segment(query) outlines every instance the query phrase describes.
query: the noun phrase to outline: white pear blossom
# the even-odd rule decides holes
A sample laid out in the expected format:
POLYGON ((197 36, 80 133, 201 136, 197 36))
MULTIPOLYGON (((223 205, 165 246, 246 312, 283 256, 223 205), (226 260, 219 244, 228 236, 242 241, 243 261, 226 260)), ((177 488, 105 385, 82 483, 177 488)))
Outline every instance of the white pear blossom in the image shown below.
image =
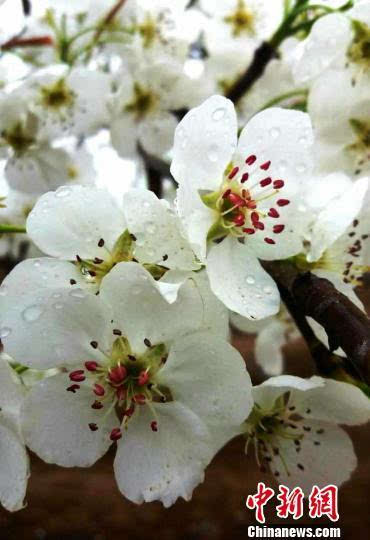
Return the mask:
POLYGON ((315 377, 308 379, 283 375, 278 377, 274 377, 253 388, 253 396, 255 400, 255 406, 246 424, 247 451, 250 446, 254 446, 255 454, 262 471, 269 469, 277 481, 291 488, 299 486, 308 494, 314 484, 323 487, 329 484, 340 485, 349 479, 357 464, 357 460, 350 437, 338 424, 353 425, 364 424, 370 420, 370 402, 367 396, 358 388, 347 383, 315 377))
MULTIPOLYGON (((125 496, 137 503, 159 499, 168 507, 180 496, 189 499, 195 486, 203 480, 203 471, 215 453, 230 437, 238 432, 241 422, 249 415, 252 405, 250 380, 241 356, 225 342, 211 334, 203 332, 190 333, 202 326, 202 304, 182 289, 176 302, 170 305, 164 300, 155 281, 145 270, 135 263, 116 266, 103 282, 99 297, 81 293, 72 297, 60 288, 62 309, 54 309, 45 303, 39 318, 31 317, 25 324, 30 327, 35 324, 46 332, 44 341, 34 343, 38 350, 38 361, 33 353, 31 363, 36 367, 63 364, 70 372, 50 377, 33 386, 27 396, 22 411, 22 424, 28 446, 47 462, 67 466, 90 466, 105 453, 112 441, 119 441, 114 467, 118 486, 125 496), (70 336, 66 345, 66 334, 70 336)), ((25 359, 25 352, 14 340, 12 349, 18 359, 25 359)), ((22 336, 23 328, 16 331, 22 336)))
POLYGON ((20 427, 20 410, 25 396, 25 392, 17 376, 8 363, 6 355, 2 353, 0 356, 0 502, 7 510, 12 511, 21 510, 24 506, 24 501, 29 474, 29 461, 20 427))
POLYGON ((293 72, 295 79, 298 84, 310 82, 328 69, 343 70, 348 70, 352 81, 360 80, 364 74, 369 75, 370 63, 370 6, 367 0, 357 1, 353 8, 344 13, 331 13, 317 20, 307 38, 297 46, 295 63, 293 67, 293 72))
POLYGON ((315 129, 316 151, 318 165, 322 171, 328 173, 334 170, 340 170, 350 175, 366 174, 370 169, 369 135, 370 131, 369 95, 368 91, 369 81, 368 75, 363 77, 354 85, 349 71, 329 70, 317 79, 313 85, 309 95, 308 104, 308 111, 310 115, 315 129), (335 88, 336 92, 331 91, 335 88))
POLYGON ((259 319, 276 313, 279 308, 279 296, 275 283, 260 265, 258 258, 269 260, 287 258, 302 250, 301 217, 296 207, 300 197, 301 183, 307 179, 312 167, 311 149, 312 143, 312 130, 308 114, 275 108, 266 110, 256 115, 242 131, 237 145, 237 123, 234 108, 230 101, 220 96, 214 96, 187 114, 176 129, 174 150, 171 172, 179 184, 177 200, 177 207, 191 244, 199 259, 206 264, 212 290, 225 304, 229 309, 249 318, 259 319))

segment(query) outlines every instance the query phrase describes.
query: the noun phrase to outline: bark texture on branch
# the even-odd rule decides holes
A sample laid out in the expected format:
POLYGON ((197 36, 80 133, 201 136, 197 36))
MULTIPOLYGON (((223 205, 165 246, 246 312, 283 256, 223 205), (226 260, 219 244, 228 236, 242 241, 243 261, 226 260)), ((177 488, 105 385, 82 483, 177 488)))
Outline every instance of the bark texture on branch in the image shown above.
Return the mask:
POLYGON ((325 375, 331 375, 333 371, 344 369, 345 372, 370 384, 370 319, 344 295, 338 291, 330 281, 320 278, 309 272, 301 273, 288 261, 264 262, 265 268, 277 283, 283 300, 304 337, 310 349, 319 371, 325 375), (329 350, 316 338, 306 320, 306 316, 309 316, 324 327, 329 339, 329 350), (340 346, 346 354, 348 359, 344 359, 332 353, 340 346))

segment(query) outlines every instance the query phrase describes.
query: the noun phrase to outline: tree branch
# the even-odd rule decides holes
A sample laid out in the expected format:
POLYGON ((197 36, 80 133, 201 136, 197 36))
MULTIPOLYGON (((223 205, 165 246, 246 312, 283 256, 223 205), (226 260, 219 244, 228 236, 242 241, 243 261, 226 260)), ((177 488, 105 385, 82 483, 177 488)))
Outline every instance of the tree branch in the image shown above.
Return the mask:
POLYGON ((330 281, 320 278, 309 272, 301 274, 293 264, 287 261, 263 262, 263 265, 276 282, 283 300, 306 341, 319 372, 327 376, 348 374, 352 377, 361 379, 370 385, 370 319, 344 295, 338 291, 330 281), (329 350, 317 339, 306 320, 308 315, 324 327, 329 339, 329 350), (346 354, 347 359, 334 355, 333 351, 341 347, 346 354))

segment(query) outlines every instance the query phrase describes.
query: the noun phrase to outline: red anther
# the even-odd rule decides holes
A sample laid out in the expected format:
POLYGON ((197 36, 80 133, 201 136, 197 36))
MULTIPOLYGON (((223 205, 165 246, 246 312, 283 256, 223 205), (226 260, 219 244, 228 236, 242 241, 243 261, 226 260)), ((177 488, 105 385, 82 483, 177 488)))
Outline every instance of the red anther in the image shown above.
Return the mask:
POLYGON ((243 174, 241 179, 241 183, 246 183, 244 182, 248 181, 249 177, 249 172, 248 174, 247 172, 243 174))
POLYGON ((260 166, 260 169, 264 170, 268 170, 271 164, 271 161, 268 161, 266 162, 260 166))
POLYGON ((265 227, 263 223, 259 221, 258 221, 253 224, 255 228, 260 230, 264 230, 265 227))
POLYGON ((127 389, 122 386, 121 386, 116 389, 116 395, 119 401, 121 401, 125 399, 127 394, 127 389))
POLYGON ((266 178, 260 181, 260 186, 263 187, 270 185, 272 183, 272 179, 269 177, 266 178))
POLYGON ((273 232, 277 234, 281 233, 285 228, 285 225, 280 224, 278 225, 273 226, 273 232))
POLYGON ((272 217, 273 218, 279 218, 280 216, 280 215, 276 209, 274 208, 270 208, 269 213, 268 211, 268 216, 272 217))
POLYGON ((284 187, 285 184, 283 180, 275 180, 273 183, 273 187, 276 189, 280 189, 284 187))
POLYGON ((149 375, 147 371, 142 371, 139 375, 138 380, 138 384, 139 386, 143 386, 146 385, 149 380, 149 375))
POLYGON ((135 408, 133 404, 132 406, 127 409, 123 412, 123 416, 131 417, 133 414, 135 410, 135 408))
POLYGON ((256 212, 252 212, 251 216, 251 220, 253 224, 254 224, 259 221, 260 217, 259 219, 259 214, 256 212))
POLYGON ((239 171, 239 167, 235 166, 237 167, 234 167, 228 176, 228 177, 230 180, 234 178, 237 174, 239 171))
POLYGON ((240 213, 233 217, 232 220, 238 227, 242 227, 245 223, 245 218, 243 214, 240 213))
POLYGON ((250 200, 250 197, 248 195, 248 191, 246 189, 242 189, 242 197, 245 199, 249 198, 250 200))
POLYGON ((110 434, 110 440, 115 441, 119 440, 122 436, 122 433, 120 428, 113 428, 110 434))
POLYGON ((69 375, 70 380, 74 382, 81 382, 85 380, 84 370, 76 370, 72 372, 69 375))
POLYGON ((250 155, 245 161, 245 162, 247 165, 251 165, 256 162, 257 157, 254 155, 250 155))
POLYGON ((88 425, 91 431, 97 431, 98 429, 98 427, 96 423, 89 423, 88 425))
POLYGON ((277 201, 277 205, 280 207, 282 207, 287 205, 291 202, 289 200, 285 199, 280 199, 277 201))
POLYGON ((111 369, 109 372, 108 376, 110 380, 113 384, 119 384, 123 382, 127 375, 127 369, 122 365, 118 364, 118 365, 111 369))
POLYGON ((243 228, 243 232, 249 235, 255 234, 255 229, 249 228, 243 228))
POLYGON ((72 384, 74 385, 69 386, 66 390, 70 392, 75 393, 79 388, 80 390, 80 385, 76 384, 72 384))
POLYGON ((96 371, 96 370, 98 367, 98 363, 95 361, 86 361, 85 364, 84 363, 86 369, 91 372, 96 371))
POLYGON ((231 190, 232 189, 228 189, 223 193, 222 198, 224 199, 228 198, 229 194, 230 196, 231 190))
POLYGON ((137 394, 133 396, 133 401, 138 404, 142 405, 146 403, 146 396, 143 394, 137 394))
POLYGON ((268 244, 275 244, 275 241, 272 239, 267 237, 263 239, 265 240, 264 241, 268 244))
POLYGON ((241 207, 246 206, 247 203, 246 202, 243 198, 238 195, 234 193, 230 193, 228 196, 228 200, 233 204, 233 206, 241 207))
POLYGON ((158 426, 157 421, 152 421, 150 425, 153 432, 157 432, 158 430, 158 426))
POLYGON ((92 409, 98 410, 103 408, 103 404, 99 401, 96 400, 91 406, 92 409))
POLYGON ((249 209, 253 210, 257 208, 257 205, 255 201, 251 200, 249 201, 247 201, 246 206, 249 209))
POLYGON ((105 389, 101 384, 95 383, 94 386, 93 391, 96 395, 100 397, 105 395, 105 389))

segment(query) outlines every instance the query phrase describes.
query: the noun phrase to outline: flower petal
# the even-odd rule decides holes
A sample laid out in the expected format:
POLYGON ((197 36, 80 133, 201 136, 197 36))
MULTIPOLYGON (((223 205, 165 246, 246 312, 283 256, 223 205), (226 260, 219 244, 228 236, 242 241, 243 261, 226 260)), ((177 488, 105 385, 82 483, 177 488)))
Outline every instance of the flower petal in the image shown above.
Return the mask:
POLYGON ((180 403, 173 402, 165 404, 152 404, 158 418, 158 432, 152 432, 150 425, 153 419, 152 414, 147 407, 141 409, 140 413, 131 418, 127 430, 118 443, 117 453, 114 464, 114 470, 119 489, 129 500, 138 503, 160 500, 167 507, 171 505, 180 497, 189 500, 195 487, 204 480, 204 469, 213 456, 209 444, 209 433, 202 421, 190 410, 180 403))
POLYGON ((218 188, 225 169, 230 161, 237 142, 237 121, 234 106, 231 101, 221 96, 212 96, 203 103, 186 114, 176 129, 171 173, 179 184, 188 183, 193 190, 204 189, 214 190, 218 188))
POLYGON ((257 364, 269 375, 278 375, 282 373, 283 369, 283 357, 282 348, 287 342, 286 333, 287 329, 287 325, 277 319, 275 319, 258 334, 255 345, 255 356, 257 364))
POLYGON ((60 374, 43 380, 38 384, 33 386, 27 396, 22 409, 22 423, 25 440, 30 449, 46 462, 66 467, 89 467, 98 460, 108 449, 111 443, 109 436, 110 430, 118 424, 114 410, 104 419, 106 412, 104 408, 100 410, 92 409, 91 405, 94 401, 94 395, 90 387, 82 385, 75 393, 65 391, 71 384, 67 374, 60 374), (88 423, 95 423, 98 427, 98 431, 91 431, 88 423))
POLYGON ((250 319, 260 319, 277 313, 280 305, 280 296, 276 285, 272 278, 264 271, 255 255, 248 247, 231 238, 227 238, 219 244, 212 247, 207 259, 207 269, 211 287, 215 295, 231 310, 250 319))
POLYGON ((77 254, 82 258, 89 259, 96 257, 103 258, 106 254, 105 248, 111 249, 118 238, 125 228, 125 222, 123 213, 117 206, 111 195, 107 191, 75 185, 77 186, 63 186, 55 192, 48 192, 39 199, 27 220, 27 231, 30 237, 41 250, 50 255, 70 260, 74 260, 77 254), (97 246, 100 239, 104 239, 105 243, 104 249, 97 246))
POLYGON ((159 381, 170 389, 174 399, 184 404, 192 410, 208 424, 216 427, 225 424, 226 426, 239 425, 248 417, 253 405, 251 381, 243 360, 240 354, 228 343, 207 332, 193 334, 176 341, 171 348, 169 356, 165 365, 158 374, 159 381))
POLYGON ((171 210, 149 190, 132 189, 124 195, 124 212, 128 228, 136 237, 135 258, 141 262, 159 264, 171 269, 186 270, 194 270, 200 267, 195 261, 195 256, 189 245, 181 233, 179 221, 171 210))
POLYGON ((100 291, 100 298, 110 305, 115 325, 123 331, 130 342, 132 349, 138 354, 145 350, 144 339, 148 339, 152 344, 156 344, 170 341, 200 327, 202 323, 203 307, 201 296, 193 282, 189 280, 180 288, 177 300, 170 305, 162 295, 160 286, 145 269, 136 263, 129 262, 116 265, 110 273, 104 278, 100 291))
POLYGON ((29 461, 24 444, 16 433, 7 426, 0 423, 0 500, 1 504, 9 511, 15 511, 23 508, 29 474, 29 461))

